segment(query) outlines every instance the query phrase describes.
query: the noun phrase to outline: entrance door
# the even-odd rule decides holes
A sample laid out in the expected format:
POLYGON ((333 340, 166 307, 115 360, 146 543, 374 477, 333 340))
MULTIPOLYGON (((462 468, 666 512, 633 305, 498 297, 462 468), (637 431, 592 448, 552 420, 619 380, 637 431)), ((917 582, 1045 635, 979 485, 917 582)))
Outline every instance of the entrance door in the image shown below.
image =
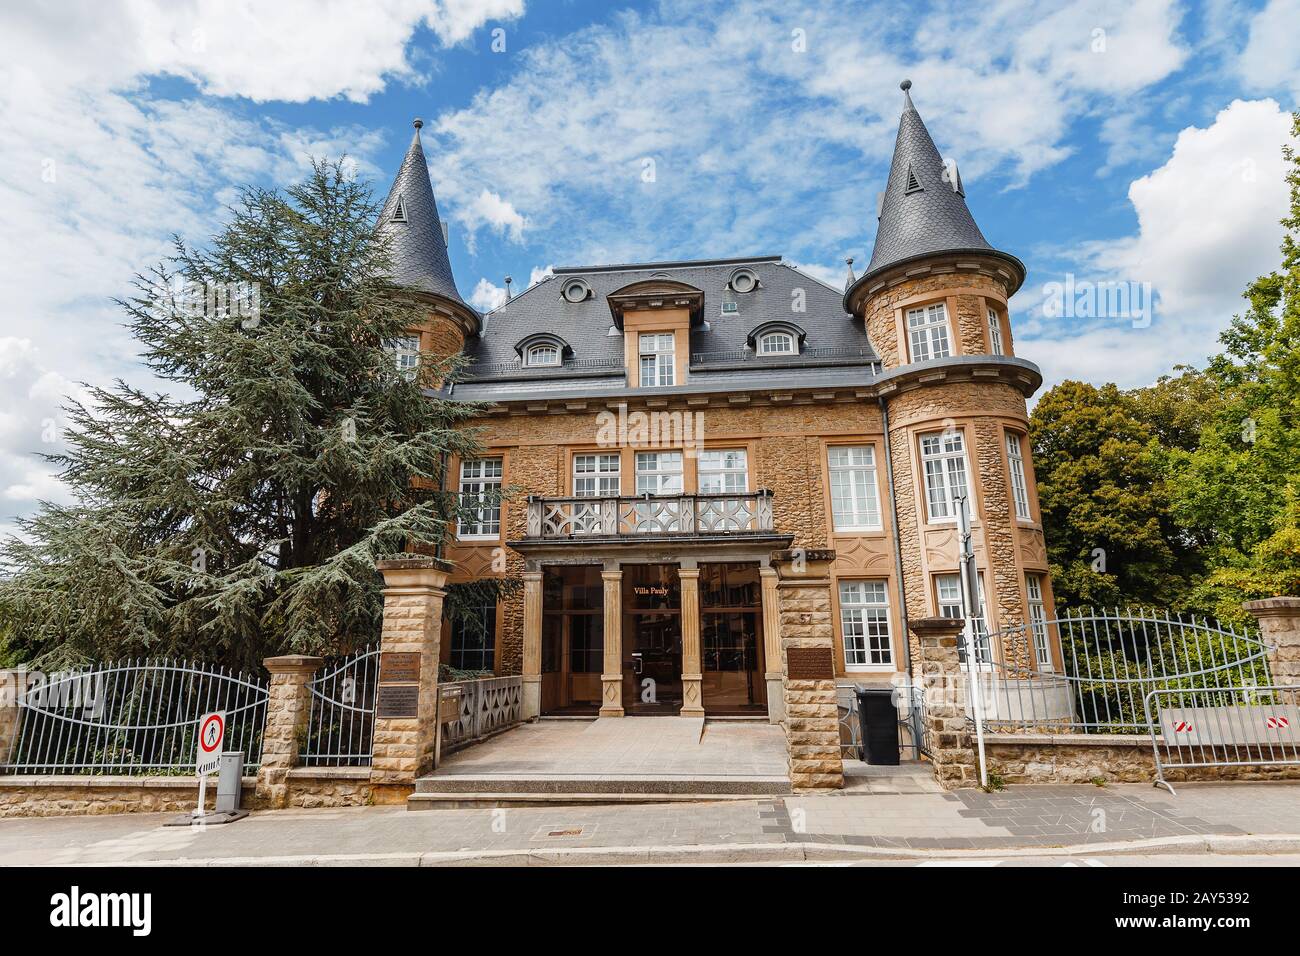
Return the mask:
POLYGON ((677 715, 682 705, 682 653, 679 579, 676 565, 623 565, 623 704, 626 713, 632 715, 677 715))
POLYGON ((704 710, 709 715, 758 715, 767 713, 764 649, 762 630, 760 573, 757 563, 701 564, 701 642, 704 710))

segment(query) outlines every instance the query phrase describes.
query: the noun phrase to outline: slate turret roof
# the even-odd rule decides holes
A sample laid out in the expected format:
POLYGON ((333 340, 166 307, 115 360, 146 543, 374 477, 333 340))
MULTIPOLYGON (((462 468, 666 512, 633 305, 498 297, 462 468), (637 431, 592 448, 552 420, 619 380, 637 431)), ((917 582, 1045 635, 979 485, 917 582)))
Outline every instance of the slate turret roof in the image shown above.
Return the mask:
POLYGON ((400 287, 438 295, 464 305, 455 283, 419 132, 424 122, 417 118, 414 122, 415 133, 380 214, 378 230, 389 238, 392 258, 392 281, 400 287))

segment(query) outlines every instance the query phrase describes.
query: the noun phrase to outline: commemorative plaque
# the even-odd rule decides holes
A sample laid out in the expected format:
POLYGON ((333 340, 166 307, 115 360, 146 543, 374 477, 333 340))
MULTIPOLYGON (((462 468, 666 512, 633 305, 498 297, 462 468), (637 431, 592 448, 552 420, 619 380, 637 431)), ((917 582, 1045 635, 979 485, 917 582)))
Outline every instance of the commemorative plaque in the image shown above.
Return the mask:
POLYGON ((835 676, 832 649, 827 647, 789 647, 786 652, 787 658, 787 675, 789 680, 833 680, 835 676))

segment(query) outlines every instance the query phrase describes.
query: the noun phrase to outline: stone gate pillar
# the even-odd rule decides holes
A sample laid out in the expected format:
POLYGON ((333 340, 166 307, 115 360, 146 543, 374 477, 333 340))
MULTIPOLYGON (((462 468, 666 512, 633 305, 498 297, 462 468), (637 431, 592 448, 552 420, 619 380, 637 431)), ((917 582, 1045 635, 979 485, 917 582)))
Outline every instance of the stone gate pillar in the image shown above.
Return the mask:
POLYGON ((0 764, 8 762, 11 758, 20 727, 21 712, 19 706, 20 698, 29 685, 29 673, 24 667, 0 670, 0 764))
POLYGON ((909 627, 918 639, 920 650, 920 682, 925 704, 926 733, 937 780, 946 790, 979 785, 977 757, 973 749, 966 713, 966 674, 959 658, 959 645, 962 639, 963 620, 937 617, 910 620, 909 627))
POLYGON ((795 549, 775 552, 772 558, 777 570, 783 681, 782 687, 791 784, 796 791, 843 788, 843 775, 835 684, 830 567, 835 551, 795 549))
POLYGON ((413 789, 416 778, 432 770, 438 718, 438 676, 444 588, 451 563, 431 557, 399 557, 376 562, 385 580, 380 666, 371 772, 372 791, 376 803, 403 802, 413 789))
POLYGON ((263 663, 271 676, 268 696, 260 766, 257 775, 256 793, 259 799, 271 808, 284 808, 288 801, 288 771, 297 764, 300 748, 300 734, 306 726, 310 713, 310 690, 308 684, 323 662, 321 657, 301 655, 286 655, 265 659, 263 663))
POLYGON ((1278 685, 1300 685, 1300 597, 1282 596, 1245 602, 1242 607, 1258 619, 1262 639, 1269 646, 1268 657, 1272 682, 1278 685))

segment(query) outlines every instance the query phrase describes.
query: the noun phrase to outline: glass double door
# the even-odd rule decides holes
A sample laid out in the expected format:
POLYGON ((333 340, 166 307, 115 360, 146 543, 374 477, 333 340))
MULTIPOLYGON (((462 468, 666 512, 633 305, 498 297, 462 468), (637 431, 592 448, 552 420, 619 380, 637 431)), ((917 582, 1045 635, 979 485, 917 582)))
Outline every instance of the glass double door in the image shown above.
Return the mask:
POLYGON ((622 593, 623 707, 628 715, 670 715, 679 713, 682 705, 682 639, 680 585, 677 564, 624 564, 622 593))

